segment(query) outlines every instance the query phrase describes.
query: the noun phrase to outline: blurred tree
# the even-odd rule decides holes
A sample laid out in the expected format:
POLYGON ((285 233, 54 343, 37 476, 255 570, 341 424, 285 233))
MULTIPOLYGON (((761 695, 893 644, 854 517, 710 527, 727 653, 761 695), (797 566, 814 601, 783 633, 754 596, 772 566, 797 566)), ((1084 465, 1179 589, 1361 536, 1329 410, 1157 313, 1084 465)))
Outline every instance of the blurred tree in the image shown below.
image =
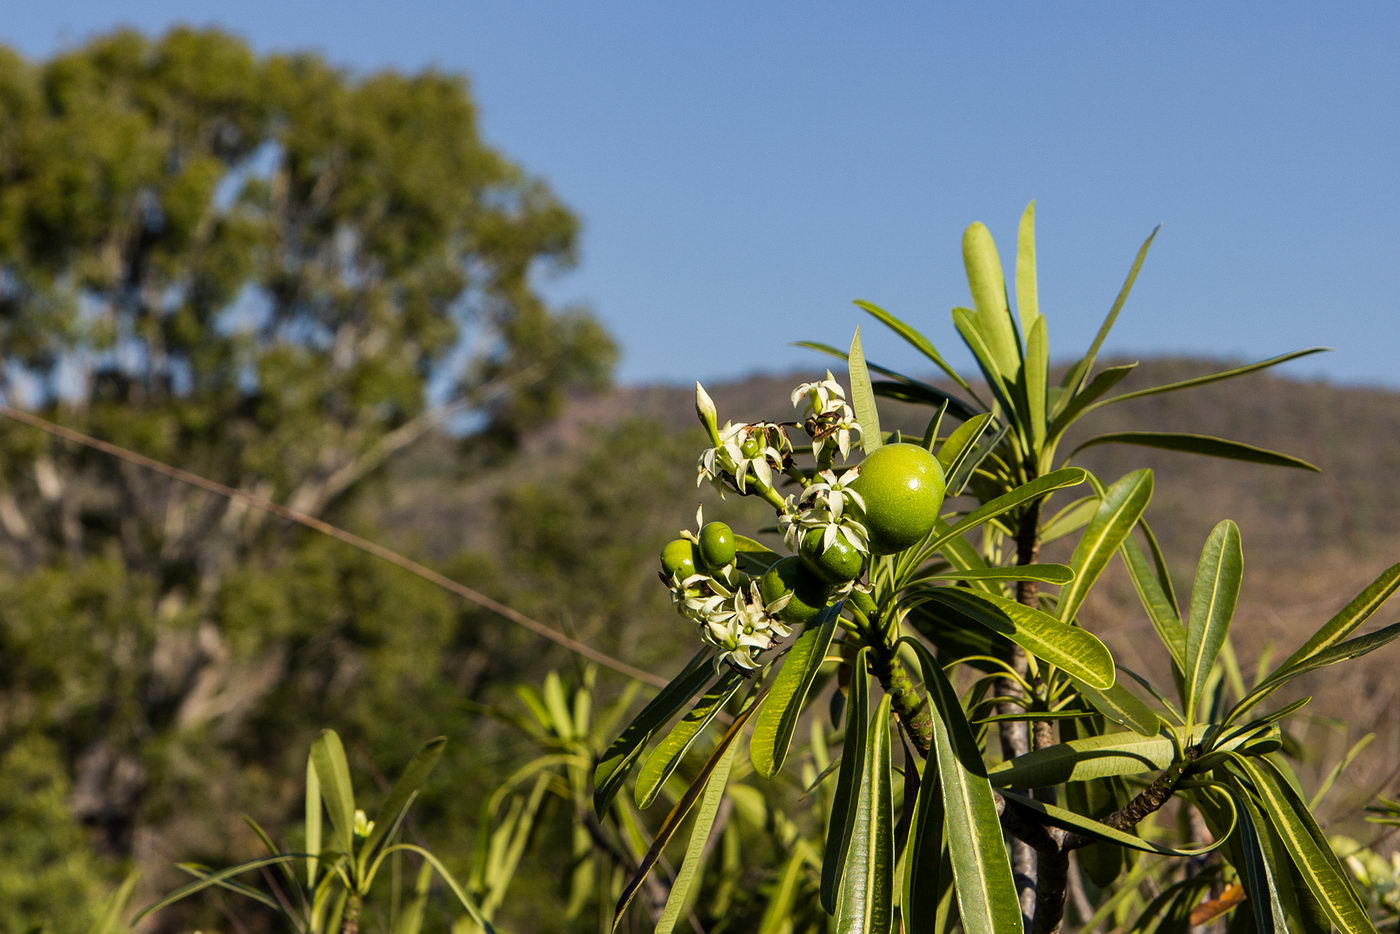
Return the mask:
MULTIPOLYGON (((437 72, 352 75, 308 54, 260 56, 222 32, 178 29, 157 40, 119 31, 37 64, 0 49, 0 399, 318 516, 338 506, 393 459, 447 422, 499 442, 549 413, 568 388, 603 383, 615 357, 612 342, 589 314, 549 308, 531 283, 538 269, 572 261, 578 222, 544 185, 480 140, 466 80, 437 72)), ((242 567, 270 568, 297 546, 286 528, 254 511, 8 424, 0 425, 0 542, 28 596, 6 614, 4 642, 27 644, 26 668, 14 667, 3 678, 6 710, 42 710, 25 728, 62 727, 80 818, 101 827, 112 850, 130 852, 135 815, 150 779, 146 758, 170 729, 233 735, 285 675, 291 657, 272 617, 260 637, 235 646, 220 611, 223 586, 242 567)))

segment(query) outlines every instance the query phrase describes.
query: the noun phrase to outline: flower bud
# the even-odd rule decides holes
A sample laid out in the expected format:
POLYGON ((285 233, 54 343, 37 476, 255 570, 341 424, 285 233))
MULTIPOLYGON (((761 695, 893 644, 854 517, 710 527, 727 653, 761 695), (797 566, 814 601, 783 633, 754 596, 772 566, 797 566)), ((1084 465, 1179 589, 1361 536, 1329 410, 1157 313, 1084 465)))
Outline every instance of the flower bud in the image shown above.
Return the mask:
POLYGON ((713 445, 717 446, 721 443, 718 428, 717 411, 713 401, 701 384, 697 380, 695 401, 696 411, 700 421, 705 428, 713 445))

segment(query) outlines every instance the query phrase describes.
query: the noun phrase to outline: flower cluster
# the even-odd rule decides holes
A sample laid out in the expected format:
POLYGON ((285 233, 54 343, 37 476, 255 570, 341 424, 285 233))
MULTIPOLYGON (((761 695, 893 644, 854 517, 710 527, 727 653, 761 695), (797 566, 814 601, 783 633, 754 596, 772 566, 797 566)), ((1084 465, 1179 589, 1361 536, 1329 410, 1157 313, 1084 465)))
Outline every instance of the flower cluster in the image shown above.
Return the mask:
POLYGON ((849 486, 859 475, 859 468, 851 468, 838 475, 832 470, 826 470, 818 473, 814 482, 807 486, 793 511, 778 518, 787 547, 796 550, 804 534, 810 529, 821 529, 823 533, 822 549, 830 548, 840 537, 862 554, 869 553, 869 533, 862 520, 865 504, 861 495, 849 486))
POLYGON ((799 384, 791 394, 792 406, 801 408, 805 400, 806 417, 802 424, 812 439, 813 454, 821 465, 830 466, 833 456, 832 445, 839 451, 843 459, 849 457, 853 438, 858 437, 861 431, 851 407, 847 404, 844 389, 828 369, 824 380, 799 384))
POLYGON ((708 479, 723 495, 726 489, 732 489, 742 494, 748 493, 751 484, 760 495, 773 490, 774 470, 782 471, 793 448, 782 426, 767 422, 745 424, 727 423, 718 431, 716 443, 701 454, 698 463, 697 486, 708 479))
POLYGON ((791 599, 791 594, 786 594, 769 604, 764 604, 757 581, 750 581, 731 592, 711 580, 704 585, 692 587, 682 594, 674 594, 681 614, 698 623, 701 640, 719 650, 718 664, 726 663, 742 669, 754 669, 760 664, 758 656, 791 633, 791 628, 777 619, 775 614, 791 599))

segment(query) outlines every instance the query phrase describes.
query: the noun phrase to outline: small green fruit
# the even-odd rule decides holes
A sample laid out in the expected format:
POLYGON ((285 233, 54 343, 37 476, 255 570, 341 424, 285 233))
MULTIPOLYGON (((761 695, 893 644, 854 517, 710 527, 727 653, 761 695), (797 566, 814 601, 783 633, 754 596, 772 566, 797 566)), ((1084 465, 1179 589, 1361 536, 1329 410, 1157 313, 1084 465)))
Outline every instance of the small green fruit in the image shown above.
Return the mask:
POLYGON ((736 552, 736 545, 733 531, 726 523, 713 521, 706 524, 699 533, 699 555, 708 569, 717 570, 726 566, 735 560, 736 552))
POLYGON ((683 580, 697 573, 697 549, 694 543, 685 539, 675 539, 667 544, 660 553, 660 561, 663 571, 667 577, 683 580))
POLYGON ((805 566, 820 579, 830 584, 839 585, 859 577, 865 566, 865 557, 852 546, 844 536, 838 535, 830 547, 823 548, 824 529, 813 528, 806 532, 801 539, 799 555, 805 566))
POLYGON ((932 530, 939 515, 945 494, 945 480, 941 466, 935 457, 920 445, 905 443, 884 445, 866 457, 859 465, 859 474, 850 487, 862 496, 865 506, 865 523, 869 532, 871 552, 875 554, 894 554, 916 544, 932 530))
POLYGON ((763 446, 762 441, 759 434, 748 434, 740 444, 740 451, 743 456, 751 459, 757 457, 763 446))
POLYGON ((775 615, 783 622, 795 624, 805 623, 815 617, 825 608, 831 588, 808 570, 796 556, 781 558, 770 567, 760 580, 760 594, 766 605, 773 602, 785 594, 792 593, 792 599, 775 615))

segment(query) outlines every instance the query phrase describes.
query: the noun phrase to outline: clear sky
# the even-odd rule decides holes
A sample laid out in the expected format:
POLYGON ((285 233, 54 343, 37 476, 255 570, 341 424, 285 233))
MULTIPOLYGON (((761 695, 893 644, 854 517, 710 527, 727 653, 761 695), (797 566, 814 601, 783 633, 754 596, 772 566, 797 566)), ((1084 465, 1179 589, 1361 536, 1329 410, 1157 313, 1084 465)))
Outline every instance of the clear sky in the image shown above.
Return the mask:
MULTIPOLYGON (((591 304, 622 343, 624 381, 709 379, 817 361, 788 342, 805 338, 843 344, 858 318, 849 300, 867 298, 918 325, 942 347, 958 345, 947 311, 967 301, 958 245, 965 225, 984 220, 1008 253, 1024 203, 1037 199, 1042 310, 1050 317, 1052 356, 1065 357, 1088 343, 1145 234, 1165 225, 1108 351, 1142 355, 1182 351, 1255 358, 1318 343, 1338 352, 1288 365, 1296 375, 1400 387, 1400 3, 1065 2, 921 3, 511 1, 308 2, 300 0, 69 2, 19 4, 0 25, 0 40, 38 57, 121 23, 155 31, 178 22, 227 27, 263 50, 312 48, 353 69, 441 67, 471 75, 487 139, 549 181, 585 222, 580 266, 546 287, 557 300, 591 304)), ((923 370, 899 341, 866 327, 868 354, 880 363, 923 370)))

